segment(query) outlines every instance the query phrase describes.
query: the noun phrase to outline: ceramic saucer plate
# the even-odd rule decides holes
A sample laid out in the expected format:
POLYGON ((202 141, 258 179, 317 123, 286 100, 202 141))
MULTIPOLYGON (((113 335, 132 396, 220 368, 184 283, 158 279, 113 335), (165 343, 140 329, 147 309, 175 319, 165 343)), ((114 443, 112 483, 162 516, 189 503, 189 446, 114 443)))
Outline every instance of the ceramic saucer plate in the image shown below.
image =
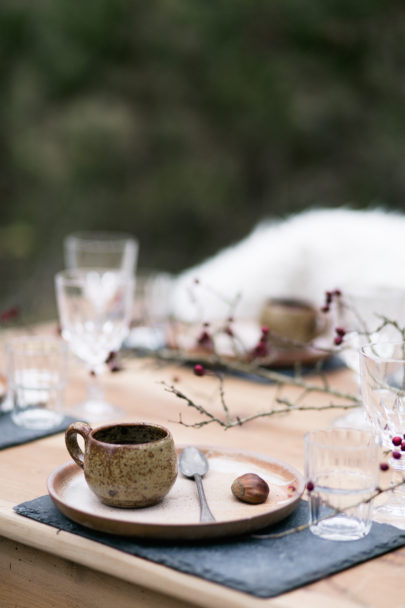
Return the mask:
MULTIPOLYGON (((297 364, 304 365, 312 365, 331 356, 332 352, 332 339, 327 329, 318 335, 309 344, 280 343, 271 343, 269 355, 260 362, 261 366, 271 368, 292 367, 297 364)), ((212 324, 210 331, 214 337, 215 351, 224 360, 242 359, 253 349, 260 339, 260 328, 257 323, 246 321, 240 321, 233 324, 234 335, 230 336, 212 324)), ((168 353, 172 349, 174 353, 179 351, 183 353, 185 359, 191 362, 198 361, 202 355, 209 356, 209 352, 204 346, 198 344, 198 340, 201 335, 201 325, 180 325, 174 333, 174 337, 168 340, 168 353)))
POLYGON ((209 470, 203 481, 207 499, 216 522, 199 523, 199 506, 196 483, 180 474, 169 494, 157 505, 140 509, 120 509, 103 505, 87 486, 82 469, 72 462, 66 463, 54 471, 48 479, 48 491, 57 508, 67 517, 79 524, 100 531, 119 535, 161 539, 204 539, 249 533, 274 524, 288 516, 297 506, 304 489, 304 480, 300 473, 289 465, 281 461, 249 452, 224 448, 198 446, 209 460, 209 470), (245 473, 255 473, 267 481, 271 492, 265 503, 254 505, 241 502, 234 497, 231 491, 232 480, 245 473))

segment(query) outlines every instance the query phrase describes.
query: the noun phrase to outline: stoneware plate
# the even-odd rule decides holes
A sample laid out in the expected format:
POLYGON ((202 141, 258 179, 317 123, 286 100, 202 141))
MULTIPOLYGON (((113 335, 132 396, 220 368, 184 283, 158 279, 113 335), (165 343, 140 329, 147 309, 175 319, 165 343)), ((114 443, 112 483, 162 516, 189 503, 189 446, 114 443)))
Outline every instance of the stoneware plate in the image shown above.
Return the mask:
POLYGON ((73 462, 66 463, 54 471, 48 479, 48 491, 57 508, 66 516, 77 523, 99 531, 120 535, 162 539, 180 539, 187 540, 221 537, 252 532, 280 521, 295 509, 304 489, 304 480, 298 471, 281 461, 245 451, 213 447, 199 447, 209 460, 209 470, 203 479, 206 496, 216 522, 199 523, 199 503, 195 481, 183 477, 180 471, 174 486, 162 502, 154 506, 138 509, 124 509, 109 507, 102 504, 87 486, 82 470, 73 462), (255 473, 267 481, 271 492, 265 503, 254 505, 241 502, 234 497, 231 491, 232 480, 245 473, 255 473))
MULTIPOLYGON (((312 365, 331 356, 332 352, 333 340, 327 328, 318 335, 309 344, 299 344, 295 345, 291 342, 282 344, 271 343, 269 355, 261 360, 257 360, 264 367, 272 368, 291 367, 297 364, 304 365, 312 365)), ((236 340, 222 332, 217 333, 219 329, 213 326, 209 329, 215 337, 215 352, 225 360, 244 359, 247 353, 251 351, 260 339, 260 327, 255 323, 246 321, 237 323, 232 326, 238 339, 236 340), (244 344, 241 351, 241 344, 244 344)), ((168 352, 179 350, 189 362, 199 362, 202 355, 209 357, 209 352, 202 346, 197 345, 198 336, 201 335, 201 326, 191 325, 176 331, 174 339, 168 340, 168 352)))

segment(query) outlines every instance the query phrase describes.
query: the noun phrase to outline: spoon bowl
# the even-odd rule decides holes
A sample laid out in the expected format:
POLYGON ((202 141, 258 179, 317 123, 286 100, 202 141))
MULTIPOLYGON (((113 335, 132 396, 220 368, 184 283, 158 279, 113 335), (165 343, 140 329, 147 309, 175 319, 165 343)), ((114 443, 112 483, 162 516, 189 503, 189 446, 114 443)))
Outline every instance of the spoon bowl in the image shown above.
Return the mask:
POLYGON ((202 478, 207 472, 209 468, 209 464, 204 454, 194 446, 190 446, 183 449, 180 455, 179 462, 179 469, 185 477, 192 478, 196 481, 200 505, 200 521, 203 522, 215 521, 215 519, 209 508, 205 495, 202 482, 202 478))

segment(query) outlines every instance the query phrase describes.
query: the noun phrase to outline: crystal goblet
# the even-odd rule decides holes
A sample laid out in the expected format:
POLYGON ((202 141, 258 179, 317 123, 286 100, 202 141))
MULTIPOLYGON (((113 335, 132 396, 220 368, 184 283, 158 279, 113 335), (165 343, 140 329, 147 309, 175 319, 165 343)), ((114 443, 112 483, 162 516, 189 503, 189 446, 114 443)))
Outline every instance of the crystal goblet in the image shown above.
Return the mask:
MULTIPOLYGON (((396 323, 400 326, 404 323, 405 299, 405 291, 399 288, 378 286, 368 287, 352 287, 342 291, 342 295, 337 302, 334 321, 335 326, 344 328, 345 332, 343 347, 339 354, 346 366, 354 372, 357 385, 360 394, 360 381, 359 354, 360 348, 368 343, 401 339, 396 323)), ((363 407, 359 407, 339 418, 334 422, 334 426, 344 426, 364 429, 368 427, 369 423, 363 407)))
MULTIPOLYGON (((394 472, 394 482, 399 483, 404 479, 405 467, 405 452, 401 452, 401 446, 397 447, 393 444, 393 438, 399 438, 403 439, 405 431, 405 342, 379 342, 366 345, 360 351, 361 388, 364 406, 373 429, 379 439, 383 449, 390 452, 389 462, 394 472)), ((375 509, 380 518, 400 518, 405 526, 405 486, 400 486, 392 492, 387 502, 375 509)))
POLYGON ((109 269, 74 269, 60 272, 56 275, 55 280, 57 301, 63 338, 67 341, 72 352, 88 365, 89 378, 87 399, 74 410, 76 414, 89 421, 103 421, 119 417, 121 412, 111 404, 105 401, 98 377, 103 370, 110 353, 118 351, 129 330, 133 298, 134 280, 124 273, 109 269))

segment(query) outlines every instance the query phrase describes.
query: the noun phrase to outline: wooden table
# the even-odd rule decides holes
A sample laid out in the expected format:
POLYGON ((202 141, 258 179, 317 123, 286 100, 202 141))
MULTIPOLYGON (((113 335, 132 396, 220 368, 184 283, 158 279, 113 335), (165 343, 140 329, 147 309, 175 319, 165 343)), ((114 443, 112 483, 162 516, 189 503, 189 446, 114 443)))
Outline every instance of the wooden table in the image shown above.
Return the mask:
MULTIPOLYGON (((277 608, 328 607, 351 608, 388 606, 392 608, 405 605, 404 585, 405 549, 398 550, 307 586, 273 599, 259 599, 124 553, 17 515, 11 508, 16 504, 46 494, 46 478, 56 467, 69 460, 62 433, 55 436, 0 452, 0 608, 42 608, 47 607, 84 608, 136 608, 202 606, 277 608)), ((268 419, 258 419, 241 427, 225 431, 214 425, 197 430, 180 425, 177 421, 181 411, 185 422, 197 421, 199 415, 163 389, 159 381, 171 382, 175 375, 182 389, 190 393, 214 391, 213 378, 196 378, 190 370, 171 365, 159 368, 146 360, 131 360, 125 363, 125 370, 115 374, 106 374, 103 380, 108 399, 126 409, 128 421, 142 420, 161 423, 170 428, 177 443, 190 443, 248 449, 279 458, 303 471, 303 435, 306 430, 323 427, 336 417, 336 412, 297 412, 268 419)), ((229 376, 226 380, 226 396, 233 413, 243 415, 268 408, 274 387, 229 376)), ((86 379, 81 367, 72 363, 67 398, 68 406, 83 399, 86 379)), ((340 370, 329 375, 330 382, 342 389, 352 388, 350 371, 340 370)), ((326 403, 325 395, 311 398, 311 402, 326 403)))

